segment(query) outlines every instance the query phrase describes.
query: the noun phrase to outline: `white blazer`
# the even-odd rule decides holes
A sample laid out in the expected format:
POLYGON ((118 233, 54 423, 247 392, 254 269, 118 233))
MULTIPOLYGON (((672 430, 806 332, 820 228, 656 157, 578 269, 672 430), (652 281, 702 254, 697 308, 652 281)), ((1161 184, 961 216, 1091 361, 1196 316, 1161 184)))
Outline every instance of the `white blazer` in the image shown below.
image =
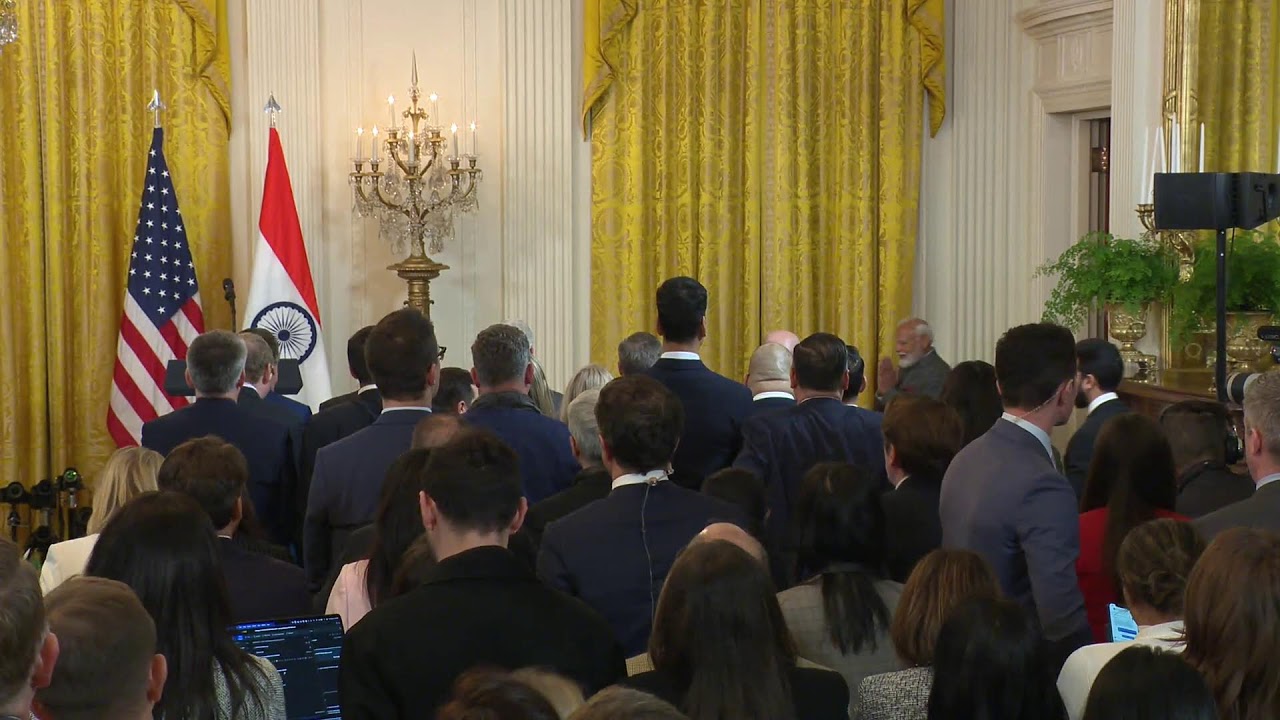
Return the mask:
POLYGON ((40 585, 43 593, 47 594, 66 580, 83 573, 98 538, 98 534, 92 534, 84 537, 57 543, 51 546, 40 573, 40 585))

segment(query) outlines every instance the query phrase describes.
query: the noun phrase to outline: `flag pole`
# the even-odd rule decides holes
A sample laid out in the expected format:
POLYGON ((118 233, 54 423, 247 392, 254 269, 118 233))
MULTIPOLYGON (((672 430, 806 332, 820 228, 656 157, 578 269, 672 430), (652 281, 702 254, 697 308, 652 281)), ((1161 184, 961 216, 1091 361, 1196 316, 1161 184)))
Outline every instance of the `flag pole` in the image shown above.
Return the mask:
POLYGON ((159 94, 158 89, 153 89, 153 94, 151 100, 147 106, 148 110, 154 113, 154 128, 162 128, 161 115, 161 111, 167 107, 162 101, 159 94))
POLYGON ((269 98, 263 109, 265 113, 269 115, 269 128, 276 128, 278 115, 282 110, 281 106, 277 102, 272 92, 269 98))

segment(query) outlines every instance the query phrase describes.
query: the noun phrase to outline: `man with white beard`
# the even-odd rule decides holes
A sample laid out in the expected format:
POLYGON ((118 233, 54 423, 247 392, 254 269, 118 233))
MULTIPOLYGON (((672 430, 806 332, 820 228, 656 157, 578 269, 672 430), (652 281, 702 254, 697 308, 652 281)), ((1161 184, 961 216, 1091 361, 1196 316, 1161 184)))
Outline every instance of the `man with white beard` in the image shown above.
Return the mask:
POLYGON ((876 407, 880 411, 898 394, 903 393, 938 398, 941 394, 945 379, 950 370, 949 364, 939 357, 933 346, 934 333, 927 322, 919 318, 909 318, 899 323, 896 331, 895 346, 899 367, 895 367, 890 357, 881 358, 878 369, 876 407))

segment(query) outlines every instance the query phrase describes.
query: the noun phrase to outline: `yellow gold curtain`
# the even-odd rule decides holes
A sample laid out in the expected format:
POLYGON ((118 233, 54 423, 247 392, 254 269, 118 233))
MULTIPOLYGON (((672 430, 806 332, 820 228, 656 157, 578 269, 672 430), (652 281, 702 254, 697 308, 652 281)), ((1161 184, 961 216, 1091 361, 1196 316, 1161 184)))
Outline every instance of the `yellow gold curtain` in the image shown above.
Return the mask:
MULTIPOLYGON (((1198 98, 1199 116, 1206 127, 1205 161, 1207 170, 1229 172, 1237 171, 1280 172, 1277 162, 1277 136, 1280 131, 1280 83, 1280 4, 1253 0, 1203 0, 1199 5, 1199 22, 1197 36, 1198 66, 1194 69, 1192 94, 1198 98)), ((1192 139, 1187 145, 1193 152, 1195 143, 1192 139)))
POLYGON ((942 3, 938 0, 849 3, 836 0, 741 0, 711 4, 656 0, 639 4, 618 0, 588 1, 584 115, 593 135, 592 355, 598 361, 608 361, 617 342, 629 332, 653 327, 653 291, 663 278, 680 273, 698 277, 710 290, 708 365, 737 378, 764 330, 786 326, 802 334, 822 330, 839 333, 873 360, 910 307, 925 91, 931 93, 931 126, 942 122, 942 3))
MULTIPOLYGON (((0 285, 0 326, 10 340, 0 351, 5 391, 0 397, 0 415, 16 429, 0 458, 0 480, 28 482, 73 464, 92 476, 114 447, 104 427, 130 250, 153 121, 145 106, 154 87, 169 106, 164 113, 166 152, 202 286, 213 289, 230 270, 228 48, 225 38, 225 0, 140 1, 136 0, 47 0, 19 3, 21 40, 0 54, 0 179, 4 200, 5 243, 0 244, 0 271, 21 280, 0 285)), ((205 319, 210 327, 229 323, 223 304, 207 302, 205 319)))

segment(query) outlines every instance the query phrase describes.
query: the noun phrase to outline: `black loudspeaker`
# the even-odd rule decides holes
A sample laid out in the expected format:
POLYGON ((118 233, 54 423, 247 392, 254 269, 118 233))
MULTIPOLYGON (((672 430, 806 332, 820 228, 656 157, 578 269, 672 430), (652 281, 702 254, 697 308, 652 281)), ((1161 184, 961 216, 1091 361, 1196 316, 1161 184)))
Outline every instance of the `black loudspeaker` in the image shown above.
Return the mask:
POLYGON ((1252 229, 1280 216, 1280 175, 1257 173, 1166 173, 1156 175, 1154 187, 1155 213, 1154 222, 1157 230, 1215 230, 1233 228, 1252 229))
MULTIPOLYGON (((185 381, 186 364, 185 360, 172 360, 167 363, 164 385, 164 391, 170 396, 194 396, 194 391, 185 381)), ((283 395, 292 395, 301 391, 303 384, 299 367, 299 361, 295 359, 281 359, 278 364, 279 378, 275 391, 283 395)))

